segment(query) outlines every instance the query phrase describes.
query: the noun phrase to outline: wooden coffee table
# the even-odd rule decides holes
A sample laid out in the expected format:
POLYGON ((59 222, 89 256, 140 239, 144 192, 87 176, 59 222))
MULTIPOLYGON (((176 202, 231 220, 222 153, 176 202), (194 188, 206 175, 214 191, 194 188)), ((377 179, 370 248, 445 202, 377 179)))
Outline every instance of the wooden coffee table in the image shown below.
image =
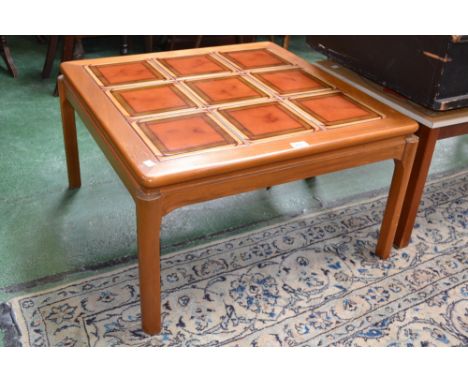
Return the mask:
POLYGON ((388 159, 395 160, 395 169, 375 253, 385 260, 390 253, 418 141, 413 134, 417 129, 417 123, 320 70, 288 51, 270 42, 266 42, 139 55, 67 62, 60 65, 63 75, 58 82, 70 189, 81 186, 74 111, 76 110, 134 199, 136 206, 141 308, 143 330, 151 335, 161 331, 160 283, 160 233, 161 217, 177 207, 388 159))
POLYGON ((358 75, 352 71, 341 66, 328 59, 315 64, 319 68, 357 88, 376 99, 417 121, 420 126, 417 134, 420 139, 411 176, 394 242, 397 247, 402 248, 408 245, 415 222, 417 213, 424 189, 434 150, 438 140, 461 135, 468 134, 468 107, 449 111, 433 111, 416 104, 400 95, 358 75))

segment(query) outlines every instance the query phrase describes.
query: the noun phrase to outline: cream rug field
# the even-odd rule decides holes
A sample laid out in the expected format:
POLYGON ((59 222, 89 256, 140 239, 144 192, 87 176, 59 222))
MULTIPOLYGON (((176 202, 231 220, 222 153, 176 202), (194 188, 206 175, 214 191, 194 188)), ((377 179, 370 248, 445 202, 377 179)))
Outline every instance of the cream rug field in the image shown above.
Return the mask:
POLYGON ((150 337, 141 332, 138 287, 138 273, 135 265, 43 292, 20 297, 9 302, 17 326, 21 333, 19 340, 23 346, 467 346, 468 339, 468 172, 434 181, 427 186, 411 245, 405 249, 393 252, 389 260, 381 261, 373 254, 386 197, 380 198, 300 217, 253 232, 162 257, 163 312, 164 328, 160 335, 150 337))

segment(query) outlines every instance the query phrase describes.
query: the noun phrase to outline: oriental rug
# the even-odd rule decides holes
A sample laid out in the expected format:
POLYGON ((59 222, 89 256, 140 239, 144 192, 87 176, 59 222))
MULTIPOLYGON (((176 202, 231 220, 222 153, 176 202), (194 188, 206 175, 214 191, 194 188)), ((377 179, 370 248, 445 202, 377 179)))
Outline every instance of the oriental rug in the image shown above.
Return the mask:
POLYGON ((468 346, 468 171, 431 182, 427 185, 410 246, 401 250, 393 250, 390 258, 384 262, 373 255, 386 197, 381 197, 309 215, 304 215, 258 230, 162 257, 162 302, 163 329, 161 335, 149 336, 141 331, 138 283, 138 270, 136 264, 56 288, 16 298, 9 302, 15 324, 21 334, 18 340, 23 346, 468 346))

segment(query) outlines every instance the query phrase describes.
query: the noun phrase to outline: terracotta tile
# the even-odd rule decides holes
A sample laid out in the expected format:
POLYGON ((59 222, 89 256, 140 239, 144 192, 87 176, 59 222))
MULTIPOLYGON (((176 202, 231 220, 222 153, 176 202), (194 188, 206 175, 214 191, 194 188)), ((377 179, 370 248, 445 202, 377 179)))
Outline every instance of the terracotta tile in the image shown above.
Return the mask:
POLYGON ((161 112, 165 112, 189 108, 196 106, 191 100, 172 84, 165 85, 151 86, 113 91, 112 93, 114 96, 127 111, 130 115, 135 116, 161 112))
POLYGON ((93 72, 101 81, 105 86, 131 83, 154 80, 160 80, 165 78, 155 68, 145 61, 139 61, 137 62, 133 62, 117 64, 112 64, 93 66, 89 67, 93 72))
POLYGON ((327 125, 333 125, 367 119, 379 116, 374 112, 343 94, 339 93, 340 94, 334 94, 318 96, 314 96, 292 100, 294 103, 313 116, 322 122, 327 125))
POLYGON ((246 100, 264 97, 265 95, 262 91, 241 77, 239 76, 226 77, 186 82, 186 84, 202 98, 207 104, 216 104, 246 100))
POLYGON ((283 94, 312 91, 320 89, 330 89, 330 87, 310 74, 301 69, 288 69, 286 70, 272 71, 261 73, 254 73, 253 75, 262 82, 279 93, 283 94))
POLYGON ((311 128, 308 124, 290 111, 284 107, 277 103, 267 103, 269 104, 254 105, 220 110, 220 113, 224 116, 235 126, 251 139, 257 139, 286 134, 311 128))
POLYGON ((234 139, 230 136, 210 118, 205 114, 198 114, 196 115, 182 116, 147 122, 143 122, 139 124, 143 131, 163 154, 175 154, 206 149, 235 143, 234 139))
POLYGON ((284 65, 289 63, 275 54, 270 51, 266 49, 251 49, 253 50, 248 50, 228 52, 219 52, 228 59, 236 64, 243 69, 249 69, 272 66, 284 65))
POLYGON ((228 68, 208 54, 199 55, 176 57, 172 58, 160 59, 159 61, 176 75, 181 76, 197 75, 215 73, 230 71, 228 68))

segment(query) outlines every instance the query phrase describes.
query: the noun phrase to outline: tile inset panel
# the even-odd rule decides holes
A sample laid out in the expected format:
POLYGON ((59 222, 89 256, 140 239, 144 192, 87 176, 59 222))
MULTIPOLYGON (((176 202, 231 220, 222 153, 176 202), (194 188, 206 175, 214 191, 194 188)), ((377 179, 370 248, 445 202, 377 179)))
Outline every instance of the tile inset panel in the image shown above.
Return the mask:
POLYGON ((288 69, 284 70, 280 70, 257 73, 251 73, 260 81, 276 91, 280 94, 284 94, 320 90, 331 89, 331 87, 327 85, 312 75, 301 69, 288 69))
POLYGON ((291 64, 267 49, 252 49, 248 50, 225 52, 220 52, 224 57, 233 62, 243 69, 250 69, 266 67, 272 67, 282 65, 291 64))
POLYGON ((291 101, 305 111, 326 125, 330 126, 358 121, 362 121, 368 119, 373 119, 380 116, 363 105, 341 93, 334 93, 325 95, 305 97, 306 98, 298 98, 291 101))
POLYGON ((158 60, 176 75, 179 76, 184 76, 208 74, 227 72, 232 71, 207 53, 202 55, 182 56, 183 57, 163 58, 158 60))
POLYGON ((174 85, 169 84, 159 85, 119 90, 111 91, 112 94, 131 116, 137 116, 178 110, 195 107, 195 103, 192 101, 174 85))
POLYGON ((194 114, 195 115, 181 116, 144 122, 138 124, 142 130, 163 155, 171 155, 203 150, 214 147, 235 144, 235 140, 214 121, 204 113, 194 114))
POLYGON ((253 140, 291 133, 303 130, 312 129, 312 127, 300 118, 277 102, 271 103, 223 109, 219 111, 224 117, 249 138, 253 140))
POLYGON ((90 66, 91 71, 94 73, 105 86, 114 85, 118 85, 132 83, 155 80, 160 80, 164 79, 163 75, 160 73, 146 61, 139 61, 133 62, 90 66))
POLYGON ((207 104, 217 104, 247 100, 259 98, 267 96, 262 91, 246 80, 239 76, 231 76, 227 77, 190 81, 185 83, 204 100, 207 104))

